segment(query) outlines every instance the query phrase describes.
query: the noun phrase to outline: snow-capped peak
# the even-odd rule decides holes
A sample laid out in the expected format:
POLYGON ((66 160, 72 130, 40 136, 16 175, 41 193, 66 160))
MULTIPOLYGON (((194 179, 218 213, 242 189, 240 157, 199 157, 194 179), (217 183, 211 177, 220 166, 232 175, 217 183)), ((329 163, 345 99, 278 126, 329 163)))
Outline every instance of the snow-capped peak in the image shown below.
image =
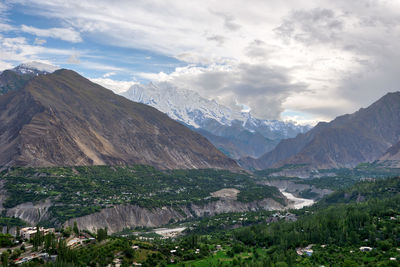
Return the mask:
POLYGON ((127 91, 121 94, 131 100, 150 105, 166 113, 172 118, 194 127, 199 128, 202 121, 209 119, 213 119, 224 125, 230 125, 232 120, 240 118, 240 114, 237 114, 225 106, 219 104, 215 101, 206 99, 202 97, 196 92, 189 90, 180 89, 168 83, 150 83, 147 85, 142 85, 140 84, 134 85, 127 91))
POLYGON ((289 122, 284 122, 276 120, 264 120, 255 118, 252 116, 250 107, 237 103, 240 107, 242 111, 236 111, 218 103, 214 100, 209 100, 201 96, 196 92, 189 90, 175 87, 166 81, 161 83, 150 83, 146 85, 138 84, 134 85, 128 90, 121 95, 133 101, 143 103, 152 106, 165 113, 173 119, 194 127, 199 128, 208 127, 208 121, 213 120, 222 125, 230 126, 235 122, 239 122, 245 130, 252 132, 258 132, 268 138, 288 138, 309 130, 310 126, 302 126, 289 122))
POLYGON ((25 74, 44 74, 51 73, 59 69, 58 67, 48 64, 42 62, 32 61, 33 62, 29 62, 23 63, 14 68, 13 70, 20 73, 25 74))

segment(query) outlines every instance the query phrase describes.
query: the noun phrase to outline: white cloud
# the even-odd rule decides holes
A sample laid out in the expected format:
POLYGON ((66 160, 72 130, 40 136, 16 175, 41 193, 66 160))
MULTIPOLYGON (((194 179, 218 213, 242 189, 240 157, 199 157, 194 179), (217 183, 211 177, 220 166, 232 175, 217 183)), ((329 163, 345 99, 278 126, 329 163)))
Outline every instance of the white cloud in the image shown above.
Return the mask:
MULTIPOLYGON (((185 68, 179 68, 171 73, 139 73, 143 78, 165 80, 197 91, 206 97, 216 98, 235 109, 235 99, 248 106, 261 117, 276 118, 285 110, 295 110, 302 116, 328 120, 343 113, 352 112, 361 106, 365 106, 387 92, 399 89, 400 79, 398 74, 400 53, 397 47, 400 42, 400 1, 350 1, 346 0, 328 1, 291 0, 279 1, 251 0, 244 8, 244 2, 239 0, 221 1, 202 0, 184 1, 169 0, 161 1, 152 0, 120 1, 116 4, 105 0, 69 1, 37 0, 17 0, 21 4, 26 5, 33 13, 60 20, 65 29, 75 29, 68 39, 81 41, 80 33, 90 36, 94 41, 113 46, 144 49, 174 57, 190 64, 185 68)), ((88 65, 86 66, 107 71, 119 71, 110 66, 88 65)))
POLYGON ((196 91, 204 97, 217 100, 221 103, 231 107, 232 109, 241 110, 246 106, 247 111, 251 109, 253 114, 259 117, 274 118, 279 118, 282 111, 282 102, 295 90, 299 92, 307 90, 306 85, 292 81, 288 74, 290 72, 282 68, 273 69, 261 64, 251 64, 230 62, 230 64, 215 64, 204 67, 199 67, 194 65, 178 68, 172 74, 167 74, 162 72, 157 74, 151 73, 135 73, 139 77, 158 82, 167 82, 179 87, 196 91), (240 101, 240 105, 236 104, 240 101))
POLYGON ((70 50, 58 49, 50 48, 38 45, 31 45, 26 38, 22 37, 13 37, 11 38, 0 35, 0 62, 4 62, 0 65, 4 68, 9 68, 17 64, 30 61, 40 61, 49 63, 54 65, 54 62, 43 60, 46 58, 54 58, 54 56, 62 57, 66 57, 70 55, 71 51, 70 50))
POLYGON ((1 23, 1 19, 0 22, 0 32, 6 32, 15 30, 17 29, 13 26, 6 23, 1 23))
POLYGON ((35 38, 34 43, 36 45, 44 45, 47 41, 45 39, 35 38))
POLYGON ((12 66, 10 63, 0 60, 0 71, 3 71, 4 70, 13 68, 13 64, 12 66))
POLYGON ((116 75, 116 72, 108 72, 104 74, 103 77, 104 78, 106 78, 116 75))
POLYGON ((54 28, 42 29, 30 26, 24 25, 21 26, 21 31, 24 32, 35 35, 39 37, 46 37, 58 39, 74 43, 82 42, 82 39, 79 32, 76 31, 71 28, 54 28))
POLYGON ((116 93, 121 93, 126 91, 133 85, 139 83, 132 81, 122 81, 114 80, 107 78, 91 78, 90 80, 95 83, 99 84, 104 87, 113 91, 116 93))
POLYGON ((96 62, 86 61, 80 61, 79 65, 80 64, 83 67, 87 69, 91 69, 95 70, 113 72, 129 72, 129 70, 123 68, 105 64, 100 63, 96 62))

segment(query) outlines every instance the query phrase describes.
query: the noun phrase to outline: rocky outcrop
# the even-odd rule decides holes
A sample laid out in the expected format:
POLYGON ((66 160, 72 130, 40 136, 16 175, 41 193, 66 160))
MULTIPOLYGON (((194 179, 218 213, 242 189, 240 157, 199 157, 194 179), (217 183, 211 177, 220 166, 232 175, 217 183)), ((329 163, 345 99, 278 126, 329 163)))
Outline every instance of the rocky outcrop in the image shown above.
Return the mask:
POLYGON ((29 202, 18 205, 12 208, 7 210, 7 214, 6 212, 7 217, 14 217, 19 218, 25 221, 31 225, 35 225, 39 222, 45 220, 47 220, 49 217, 48 209, 52 206, 52 202, 50 200, 47 200, 36 203, 29 202))
POLYGON ((233 212, 241 212, 261 210, 277 210, 282 209, 285 207, 272 199, 265 199, 261 201, 255 201, 247 203, 226 199, 223 200, 216 201, 214 202, 210 202, 202 206, 192 204, 191 208, 196 216, 200 217, 205 216, 212 216, 217 214, 233 212))
POLYGON ((98 229, 107 227, 109 233, 114 233, 127 228, 131 228, 136 226, 155 227, 167 224, 172 221, 178 221, 191 216, 189 210, 185 209, 179 210, 168 207, 156 208, 151 210, 134 205, 118 205, 113 207, 104 209, 99 212, 81 217, 75 218, 65 222, 64 226, 72 226, 76 221, 79 229, 88 230, 94 232, 98 229))
POLYGON ((284 206, 271 199, 267 199, 248 203, 244 203, 237 201, 224 199, 208 203, 204 205, 196 205, 192 204, 187 207, 182 206, 178 208, 164 207, 160 208, 148 209, 132 205, 120 205, 104 209, 96 213, 72 219, 66 222, 63 226, 72 226, 76 221, 79 228, 84 230, 95 231, 100 228, 108 228, 109 233, 115 233, 124 229, 138 226, 153 227, 158 227, 169 223, 173 221, 178 221, 189 218, 206 216, 210 216, 222 213, 233 212, 240 212, 260 210, 270 210, 283 209, 284 206))

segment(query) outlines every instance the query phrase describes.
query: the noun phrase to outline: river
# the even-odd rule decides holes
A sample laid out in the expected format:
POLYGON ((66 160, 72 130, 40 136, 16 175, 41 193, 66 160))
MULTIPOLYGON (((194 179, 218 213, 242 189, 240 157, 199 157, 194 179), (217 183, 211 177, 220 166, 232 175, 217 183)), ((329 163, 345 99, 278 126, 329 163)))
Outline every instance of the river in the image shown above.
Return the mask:
POLYGON ((293 205, 294 209, 300 209, 304 207, 313 205, 315 202, 314 200, 310 199, 300 198, 296 197, 291 193, 286 192, 282 191, 280 192, 289 200, 294 202, 293 205))

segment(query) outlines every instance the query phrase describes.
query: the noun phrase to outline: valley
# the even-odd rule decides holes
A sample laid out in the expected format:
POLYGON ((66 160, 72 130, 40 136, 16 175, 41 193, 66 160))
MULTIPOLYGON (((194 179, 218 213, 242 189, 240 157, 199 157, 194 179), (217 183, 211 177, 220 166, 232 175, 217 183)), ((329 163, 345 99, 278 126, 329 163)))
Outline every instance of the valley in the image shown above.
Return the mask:
MULTIPOLYGON (((185 264, 193 266, 215 265, 228 266, 236 265, 240 263, 252 266, 259 264, 272 264, 282 262, 292 262, 299 266, 326 264, 340 265, 354 263, 393 265, 399 255, 397 237, 400 231, 398 222, 400 218, 398 194, 400 187, 399 178, 380 178, 364 181, 360 181, 325 196, 313 206, 304 205, 304 199, 298 198, 289 193, 283 193, 293 205, 291 210, 282 209, 237 211, 228 211, 218 214, 208 214, 199 216, 183 217, 179 220, 166 222, 162 228, 152 225, 136 225, 113 234, 113 230, 107 227, 89 231, 80 225, 79 217, 74 219, 72 224, 59 228, 57 235, 69 236, 67 240, 76 240, 74 231, 79 231, 92 241, 73 247, 69 245, 65 248, 67 254, 60 253, 60 248, 44 247, 39 250, 58 254, 58 260, 73 262, 79 266, 94 263, 104 265, 118 262, 122 264, 140 264, 144 266, 153 266, 157 265, 178 266, 185 264), (106 254, 96 254, 101 251, 107 251, 106 254), (100 237, 105 228, 106 234, 100 237)), ((31 264, 40 264, 40 260, 30 260, 31 264)), ((14 222, 9 221, 6 226, 10 227, 14 222)), ((26 255, 34 252, 31 247, 26 255)), ((315 201, 309 199, 307 205, 315 201)))
POLYGON ((400 267, 400 49, 400 1, 372 0, 350 1, 270 1, 150 0, 140 1, 118 0, 0 0, 0 267, 381 267, 400 267))
POLYGON ((111 233, 125 228, 138 226, 155 227, 189 217, 197 217, 235 211, 283 209, 287 204, 286 199, 276 188, 265 185, 258 185, 247 173, 233 173, 228 171, 206 170, 186 170, 160 171, 150 166, 116 167, 96 166, 98 167, 48 168, 12 168, 2 171, 0 180, 5 181, 4 188, 8 197, 3 203, 3 213, 10 217, 19 217, 33 225, 40 224, 59 227, 64 224, 71 225, 76 220, 80 228, 92 231, 107 227, 111 233), (237 195, 235 199, 214 194, 228 186, 237 188, 237 195))
MULTIPOLYGON (((379 241, 375 244, 363 241, 367 231, 369 235, 378 233, 370 227, 361 229, 350 242, 335 233, 329 239, 324 226, 316 228, 309 225, 312 221, 330 223, 331 220, 350 220, 347 210, 357 213, 381 205, 381 211, 389 211, 374 217, 355 217, 369 225, 379 217, 385 225, 391 225, 393 236, 399 230, 395 223, 400 217, 398 206, 399 178, 386 178, 392 176, 397 176, 398 170, 363 164, 355 169, 331 170, 324 176, 305 179, 272 176, 277 170, 267 170, 252 174, 219 170, 158 170, 153 167, 140 165, 130 167, 114 166, 95 166, 39 168, 9 167, 1 171, 1 179, 6 197, 3 202, 1 224, 12 233, 27 225, 37 225, 56 228, 59 233, 69 232, 72 240, 76 239, 71 232, 74 227, 91 237, 93 241, 74 247, 66 246, 73 258, 66 258, 57 252, 58 258, 84 265, 93 262, 111 263, 115 261, 126 264, 139 263, 146 266, 163 263, 172 266, 187 264, 194 266, 217 264, 228 266, 241 262, 253 265, 262 262, 296 262, 300 267, 310 262, 322 264, 346 261, 368 261, 359 247, 374 247, 375 255, 388 254, 384 257, 374 257, 373 263, 390 263, 390 258, 396 258, 397 252, 379 241), (293 227, 299 227, 308 233, 320 233, 319 238, 301 234, 292 240, 293 227), (86 255, 99 249, 113 251, 108 258, 86 255), (311 244, 312 256, 297 255, 295 251, 311 244), (105 228, 107 233, 106 243, 95 240, 105 228), (341 178, 352 182, 337 187, 341 178), (282 233, 287 241, 273 237, 282 233), (345 257, 335 258, 336 253, 342 253, 345 257), (129 247, 134 249, 132 253, 124 252, 129 247), (269 234, 262 234, 267 230, 269 234)), ((379 239, 395 246, 398 241, 388 238, 387 233, 379 239)), ((30 262, 40 263, 29 250, 26 254, 30 262)), ((44 248, 40 251, 52 251, 44 248)))
POLYGON ((399 258, 399 213, 398 122, 398 93, 388 94, 365 110, 340 117, 329 123, 321 123, 312 129, 278 121, 258 120, 248 113, 236 112, 191 92, 158 84, 151 84, 147 87, 135 86, 123 95, 164 110, 165 114, 152 107, 121 97, 70 70, 56 70, 50 66, 26 64, 0 74, 2 93, 0 97, 0 224, 1 262, 10 261, 9 265, 38 266, 312 266, 328 265, 351 266, 361 262, 364 266, 396 265, 399 258), (375 130, 366 135, 369 127, 375 130), (387 116, 394 120, 380 120, 387 116))

